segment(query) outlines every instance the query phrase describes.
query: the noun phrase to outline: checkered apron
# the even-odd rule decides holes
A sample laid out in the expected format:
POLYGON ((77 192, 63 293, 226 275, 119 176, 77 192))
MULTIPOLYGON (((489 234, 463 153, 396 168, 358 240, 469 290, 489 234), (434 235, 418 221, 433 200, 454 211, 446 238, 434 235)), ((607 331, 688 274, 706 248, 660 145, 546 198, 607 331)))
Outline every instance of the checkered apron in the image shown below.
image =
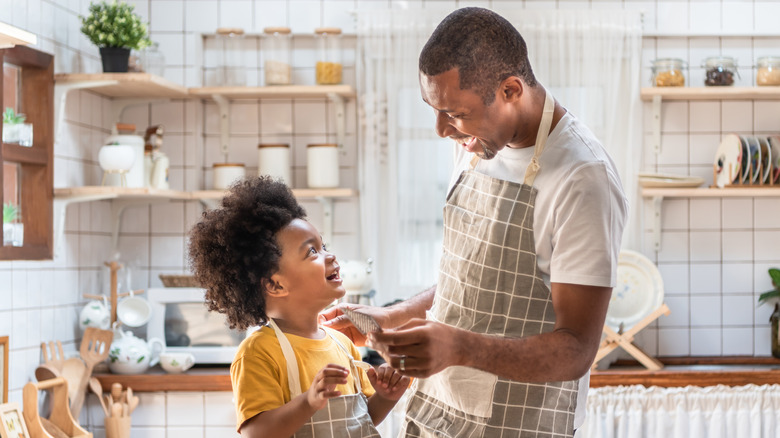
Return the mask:
MULTIPOLYGON (((346 348, 326 327, 325 332, 333 339, 350 360, 351 370, 357 393, 329 399, 325 407, 319 410, 311 417, 310 421, 303 425, 292 437, 296 438, 349 438, 380 437, 368 413, 367 399, 362 392, 361 380, 357 368, 352 361, 352 357, 346 348)), ((294 398, 301 394, 300 376, 296 358, 290 342, 271 318, 268 323, 275 331, 287 364, 288 380, 291 398, 294 398)))
MULTIPOLYGON (((434 304, 427 318, 477 333, 513 338, 537 335, 553 330, 555 318, 550 291, 542 279, 536 260, 533 226, 534 204, 537 191, 532 185, 539 168, 538 159, 544 147, 551 124, 554 102, 548 92, 532 159, 527 169, 523 184, 496 179, 472 170, 478 160, 472 160, 470 169, 463 172, 449 194, 444 210, 444 246, 434 304)), ((406 419, 402 427, 402 437, 572 437, 579 381, 536 383, 517 382, 472 368, 452 366, 429 378, 416 380, 406 410, 406 419)))

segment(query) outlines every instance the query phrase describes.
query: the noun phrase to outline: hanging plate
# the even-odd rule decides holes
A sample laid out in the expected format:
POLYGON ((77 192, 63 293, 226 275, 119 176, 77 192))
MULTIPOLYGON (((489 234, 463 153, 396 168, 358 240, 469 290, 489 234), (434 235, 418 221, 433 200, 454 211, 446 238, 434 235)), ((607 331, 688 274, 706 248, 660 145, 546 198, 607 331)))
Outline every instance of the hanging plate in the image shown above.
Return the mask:
POLYGON ((654 263, 642 254, 633 251, 623 250, 619 255, 617 271, 617 284, 613 289, 605 324, 617 332, 622 324, 624 331, 628 330, 663 304, 664 292, 662 277, 654 263))

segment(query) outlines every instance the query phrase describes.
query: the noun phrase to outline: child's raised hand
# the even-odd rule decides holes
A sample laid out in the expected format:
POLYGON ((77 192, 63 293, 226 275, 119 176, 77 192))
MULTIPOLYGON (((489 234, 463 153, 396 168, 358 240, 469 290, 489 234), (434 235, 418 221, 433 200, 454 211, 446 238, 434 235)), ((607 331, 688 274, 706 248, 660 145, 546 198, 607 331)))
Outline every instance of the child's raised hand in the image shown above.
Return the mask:
POLYGON ((376 368, 371 368, 366 372, 370 382, 378 395, 386 399, 395 401, 399 400, 409 385, 411 379, 407 376, 403 376, 386 363, 376 368))
POLYGON ((345 367, 335 364, 329 364, 322 368, 315 377, 307 393, 307 401, 316 410, 322 409, 327 403, 328 399, 340 396, 340 391, 335 390, 336 386, 340 384, 346 384, 349 372, 345 367))

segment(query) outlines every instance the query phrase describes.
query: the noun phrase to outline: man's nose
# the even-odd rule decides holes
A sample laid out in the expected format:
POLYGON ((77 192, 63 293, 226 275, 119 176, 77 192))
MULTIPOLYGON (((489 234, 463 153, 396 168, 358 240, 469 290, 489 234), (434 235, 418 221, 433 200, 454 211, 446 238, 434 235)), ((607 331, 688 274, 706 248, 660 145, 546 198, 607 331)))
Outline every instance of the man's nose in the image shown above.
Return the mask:
POLYGON ((445 138, 451 135, 456 131, 450 123, 450 119, 448 115, 441 112, 437 112, 436 119, 436 132, 440 137, 445 138))

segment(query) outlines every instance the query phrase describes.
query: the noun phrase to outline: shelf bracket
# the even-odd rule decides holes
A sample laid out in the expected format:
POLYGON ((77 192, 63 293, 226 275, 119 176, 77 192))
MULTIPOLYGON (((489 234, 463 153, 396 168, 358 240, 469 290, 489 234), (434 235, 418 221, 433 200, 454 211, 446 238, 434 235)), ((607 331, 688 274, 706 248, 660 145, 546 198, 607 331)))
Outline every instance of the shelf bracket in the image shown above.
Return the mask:
POLYGON ((148 104, 169 102, 171 99, 157 99, 135 98, 125 98, 121 99, 113 99, 110 101, 109 120, 112 120, 112 125, 111 129, 113 134, 116 134, 115 124, 121 120, 122 114, 127 107, 148 104))
POLYGON ((116 200, 111 203, 111 214, 113 227, 112 230, 112 251, 111 255, 112 259, 118 259, 119 255, 118 244, 119 233, 121 226, 122 215, 127 208, 141 206, 147 206, 155 204, 170 202, 170 199, 158 199, 154 200, 144 199, 139 199, 135 200, 116 200))
POLYGON ((202 199, 199 199, 200 203, 207 209, 214 209, 218 208, 221 201, 221 199, 207 199, 201 198, 202 199))
POLYGON ((660 95, 654 95, 652 102, 652 114, 653 118, 652 125, 653 132, 652 133, 653 150, 657 157, 661 152, 661 119, 662 99, 660 95))
POLYGON ((332 245, 333 229, 333 206, 334 202, 332 198, 320 196, 314 197, 322 204, 323 210, 323 226, 322 233, 323 243, 328 246, 332 245))
POLYGON ((346 132, 345 98, 335 93, 328 93, 328 97, 334 105, 335 112, 336 132, 338 148, 339 146, 343 151, 346 132))
POLYGON ((53 222, 54 244, 54 253, 61 252, 65 225, 66 213, 67 206, 73 203, 87 202, 104 200, 114 198, 114 195, 98 194, 97 195, 79 196, 81 197, 62 199, 53 199, 53 212, 54 218, 53 222))
POLYGON ((652 201, 653 229, 653 244, 655 251, 660 251, 661 247, 662 206, 663 200, 663 196, 653 196, 652 201))
POLYGON ((230 104, 227 98, 222 95, 216 94, 211 96, 218 106, 220 119, 220 149, 226 163, 228 159, 230 129, 229 123, 230 117, 230 104))
POLYGON ((68 93, 73 90, 88 88, 94 88, 119 84, 119 81, 113 80, 101 80, 99 81, 90 81, 67 83, 55 83, 54 91, 55 111, 55 125, 54 129, 55 135, 55 142, 59 138, 61 133, 60 130, 63 124, 66 104, 68 93))

